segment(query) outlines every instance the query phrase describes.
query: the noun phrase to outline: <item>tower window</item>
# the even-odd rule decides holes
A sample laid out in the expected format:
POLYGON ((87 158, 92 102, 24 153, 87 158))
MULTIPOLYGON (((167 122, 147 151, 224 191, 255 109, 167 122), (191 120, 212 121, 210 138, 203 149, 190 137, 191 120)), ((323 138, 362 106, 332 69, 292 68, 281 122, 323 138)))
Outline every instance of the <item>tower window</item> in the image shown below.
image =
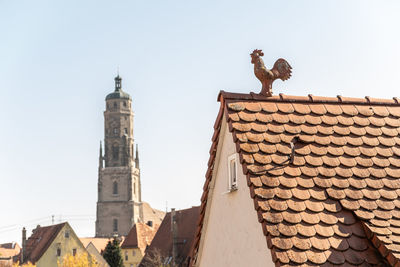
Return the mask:
POLYGON ((57 248, 57 256, 60 257, 61 255, 61 248, 57 248))
POLYGON ((126 127, 124 130, 125 135, 126 134, 128 134, 128 129, 126 127))
POLYGON ((117 107, 117 103, 115 101, 113 105, 116 110, 117 107))
POLYGON ((77 250, 75 247, 72 251, 72 255, 75 256, 76 256, 77 250))
POLYGON ((116 195, 118 194, 118 184, 115 180, 113 183, 113 194, 116 195))
POLYGON ((116 145, 115 144, 112 148, 113 158, 114 160, 118 160, 119 156, 119 147, 116 145))
POLYGON ((118 134, 118 130, 119 129, 115 128, 113 130, 114 135, 117 135, 118 134))
POLYGON ((127 107, 127 105, 125 101, 123 103, 124 107, 127 107))
POLYGON ((113 219, 113 232, 118 232, 118 219, 113 219))

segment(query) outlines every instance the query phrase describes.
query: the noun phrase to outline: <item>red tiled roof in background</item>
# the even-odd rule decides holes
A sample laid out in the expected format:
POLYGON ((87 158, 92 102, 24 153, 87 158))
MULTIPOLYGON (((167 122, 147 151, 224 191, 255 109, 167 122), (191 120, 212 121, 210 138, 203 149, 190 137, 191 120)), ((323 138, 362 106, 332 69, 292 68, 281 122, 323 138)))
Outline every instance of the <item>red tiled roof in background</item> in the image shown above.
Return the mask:
POLYGON ((138 248, 142 251, 143 255, 146 248, 150 244, 154 237, 159 227, 157 223, 154 227, 150 227, 149 225, 142 223, 136 223, 131 229, 121 246, 121 248, 125 249, 132 248, 138 248))
POLYGON ((252 94, 237 94, 221 92, 219 96, 221 107, 215 125, 202 200, 201 211, 194 247, 193 255, 197 254, 208 195, 208 186, 211 181, 223 116, 227 121, 233 137, 263 231, 267 238, 268 247, 272 250, 273 259, 277 266, 293 266, 298 264, 317 265, 329 264, 354 266, 359 265, 385 266, 386 261, 391 266, 400 265, 400 104, 398 99, 348 98, 339 96, 335 98, 309 96, 301 97, 283 95, 268 97, 252 94))
POLYGON ((13 242, 11 243, 6 243, 0 244, 0 258, 12 257, 17 256, 20 252, 21 248, 20 247, 17 243, 13 242))
POLYGON ((28 262, 35 263, 41 257, 51 244, 61 230, 66 224, 66 223, 59 224, 43 227, 38 226, 35 230, 34 228, 32 235, 27 239, 26 244, 26 249, 24 253, 24 262, 28 262))
POLYGON ((17 244, 19 243, 13 242, 9 243, 6 243, 0 244, 0 248, 11 249, 20 249, 20 246, 17 244))
MULTIPOLYGON (((177 254, 179 265, 189 260, 190 252, 193 245, 193 241, 195 236, 197 225, 196 223, 199 217, 200 207, 196 206, 188 209, 181 210, 177 210, 175 216, 177 227, 177 239, 178 243, 177 247, 178 253, 177 254)), ((162 257, 170 257, 172 254, 172 242, 171 219, 171 212, 168 212, 165 216, 163 221, 158 230, 153 240, 150 245, 146 250, 146 253, 142 261, 140 266, 146 262, 147 258, 151 255, 153 251, 159 251, 162 257)))
POLYGON ((14 257, 18 255, 19 255, 21 249, 19 245, 17 243, 13 242, 14 243, 8 243, 0 244, 0 258, 3 258, 14 257))
MULTIPOLYGON (((106 238, 90 237, 85 237, 83 238, 79 238, 85 248, 90 244, 88 243, 92 243, 93 245, 100 254, 105 250, 105 248, 110 240, 111 240, 110 238, 106 238)), ((121 242, 123 242, 123 237, 124 236, 120 237, 122 240, 121 242)))

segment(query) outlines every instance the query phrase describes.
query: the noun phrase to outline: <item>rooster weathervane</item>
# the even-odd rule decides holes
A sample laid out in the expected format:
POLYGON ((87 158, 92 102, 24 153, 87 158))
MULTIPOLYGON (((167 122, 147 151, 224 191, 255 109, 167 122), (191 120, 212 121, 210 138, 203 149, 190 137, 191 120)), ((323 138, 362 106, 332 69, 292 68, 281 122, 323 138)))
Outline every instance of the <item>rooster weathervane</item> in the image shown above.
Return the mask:
POLYGON ((261 57, 265 54, 260 50, 256 49, 250 55, 252 59, 251 62, 254 66, 254 72, 256 77, 261 81, 262 85, 262 89, 260 94, 266 96, 272 96, 272 83, 277 79, 281 79, 283 82, 291 77, 292 68, 286 60, 281 58, 276 61, 272 69, 270 70, 266 68, 263 61, 261 57))

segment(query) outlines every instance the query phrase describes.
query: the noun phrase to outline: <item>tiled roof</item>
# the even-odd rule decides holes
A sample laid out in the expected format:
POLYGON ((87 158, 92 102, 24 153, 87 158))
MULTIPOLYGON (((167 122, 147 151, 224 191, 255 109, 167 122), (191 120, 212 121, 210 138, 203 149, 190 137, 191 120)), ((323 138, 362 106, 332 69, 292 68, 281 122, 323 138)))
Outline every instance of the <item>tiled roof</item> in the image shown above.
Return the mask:
POLYGON ((151 207, 150 204, 146 202, 142 202, 143 212, 143 222, 146 223, 149 221, 152 221, 153 225, 157 224, 161 224, 162 221, 165 215, 165 212, 156 209, 151 207))
MULTIPOLYGON (((177 259, 179 266, 183 266, 182 264, 188 263, 189 258, 197 226, 196 222, 199 218, 200 208, 199 206, 181 210, 177 210, 175 214, 175 218, 177 226, 177 259)), ((171 212, 168 212, 165 216, 159 228, 150 245, 146 250, 146 253, 140 265, 138 266, 147 266, 145 263, 154 251, 159 251, 162 257, 170 257, 172 254, 172 243, 171 220, 171 212)))
POLYGON ((6 248, 0 247, 0 258, 8 257, 12 257, 16 256, 20 253, 20 249, 18 248, 6 248))
POLYGON ((148 226, 147 224, 141 223, 136 223, 131 229, 121 246, 121 248, 125 249, 132 248, 138 248, 142 251, 143 255, 146 248, 151 242, 159 227, 159 225, 158 224, 153 227, 148 226))
POLYGON ((382 266, 400 266, 400 103, 399 99, 348 98, 339 96, 335 98, 309 96, 301 97, 283 95, 268 97, 252 94, 237 94, 221 92, 219 99, 221 106, 214 128, 215 128, 202 199, 200 220, 193 252, 197 254, 208 195, 208 186, 211 181, 221 125, 224 118, 227 122, 235 143, 260 222, 273 256, 273 260, 277 266, 311 265, 382 266))
MULTIPOLYGON (((13 242, 14 243, 8 243, 0 244, 0 258, 14 257, 18 255, 19 255, 21 249, 19 245, 17 243, 13 242)), ((1 267, 1 263, 0 265, 1 267)))
POLYGON ((8 243, 6 243, 0 244, 0 248, 11 249, 20 249, 20 245, 19 247, 18 243, 12 242, 8 243))
POLYGON ((26 244, 26 248, 24 252, 24 262, 28 262, 35 263, 41 257, 51 244, 61 230, 66 224, 66 223, 59 224, 43 227, 38 226, 35 230, 34 228, 32 235, 27 239, 26 244))
POLYGON ((93 245, 99 253, 102 253, 110 240, 112 239, 108 238, 104 238, 90 237, 86 237, 84 238, 79 238, 85 248, 91 243, 93 244, 93 245))

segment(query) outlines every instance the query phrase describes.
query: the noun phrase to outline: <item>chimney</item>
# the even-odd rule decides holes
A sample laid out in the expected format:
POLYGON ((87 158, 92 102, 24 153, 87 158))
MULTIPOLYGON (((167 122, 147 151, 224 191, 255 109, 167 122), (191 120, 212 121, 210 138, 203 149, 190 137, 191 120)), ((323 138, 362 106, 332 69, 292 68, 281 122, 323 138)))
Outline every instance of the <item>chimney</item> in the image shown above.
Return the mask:
POLYGON ((175 208, 171 208, 171 223, 172 241, 172 266, 174 267, 178 265, 176 265, 177 251, 177 230, 176 215, 175 208))
POLYGON ((24 261, 25 252, 26 248, 26 229, 27 228, 23 227, 22 232, 22 247, 20 256, 21 258, 20 257, 20 262, 23 263, 24 261))

